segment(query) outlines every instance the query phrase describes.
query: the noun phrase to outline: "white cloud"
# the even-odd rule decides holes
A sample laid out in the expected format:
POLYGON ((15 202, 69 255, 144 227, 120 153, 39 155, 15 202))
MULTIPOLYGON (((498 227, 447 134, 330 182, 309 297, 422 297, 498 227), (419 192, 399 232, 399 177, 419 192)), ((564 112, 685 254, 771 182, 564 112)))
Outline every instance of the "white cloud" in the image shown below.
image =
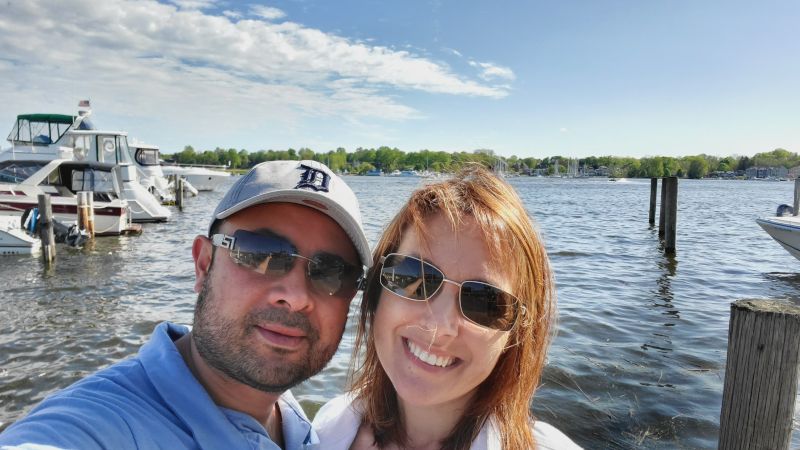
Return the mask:
MULTIPOLYGON (((216 16, 201 11, 213 1, 174 0, 176 6, 153 1, 85 0, 65 3, 34 0, 8 3, 0 19, 0 103, 13 113, 54 105, 75 105, 78 99, 90 97, 99 115, 103 106, 119 115, 159 117, 158 126, 172 126, 176 132, 207 133, 235 133, 237 129, 257 123, 295 123, 318 116, 353 123, 381 120, 405 120, 422 114, 403 102, 404 91, 502 99, 511 88, 456 74, 447 65, 406 52, 360 42, 290 22, 279 23, 241 18, 237 11, 226 11, 216 16)), ((262 14, 276 16, 278 9, 261 10, 262 14)))
POLYGON ((469 64, 474 67, 479 68, 482 72, 478 75, 483 79, 489 81, 489 80, 498 79, 513 80, 517 77, 510 68, 496 65, 492 63, 485 63, 473 61, 470 61, 469 64))
POLYGON ((458 57, 463 57, 462 53, 457 50, 450 48, 444 48, 443 50, 452 54, 458 57))
POLYGON ((251 14, 264 19, 269 20, 273 20, 280 19, 286 16, 285 12, 277 8, 260 5, 252 5, 250 10, 251 14))
POLYGON ((180 8, 185 10, 198 9, 198 10, 207 9, 213 6, 217 2, 214 0, 168 0, 180 8))
POLYGON ((567 132, 568 130, 567 128, 563 127, 561 129, 560 127, 560 132, 563 133, 567 132))

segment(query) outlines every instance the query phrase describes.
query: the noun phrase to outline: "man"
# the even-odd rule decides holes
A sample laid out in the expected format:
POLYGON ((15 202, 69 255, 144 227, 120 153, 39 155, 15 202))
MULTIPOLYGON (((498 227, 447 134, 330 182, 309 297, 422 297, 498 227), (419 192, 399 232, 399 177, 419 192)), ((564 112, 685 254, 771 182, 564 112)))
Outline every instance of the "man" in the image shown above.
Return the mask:
POLYGON ((150 341, 143 346, 137 356, 100 371, 47 398, 28 415, 8 428, 0 437, 0 448, 99 448, 312 449, 318 442, 304 413, 288 389, 320 371, 335 353, 345 327, 348 309, 365 266, 372 265, 355 194, 329 168, 315 161, 276 161, 259 164, 232 186, 215 210, 207 236, 195 237, 192 252, 195 263, 197 300, 193 330, 166 322, 157 326, 150 341))

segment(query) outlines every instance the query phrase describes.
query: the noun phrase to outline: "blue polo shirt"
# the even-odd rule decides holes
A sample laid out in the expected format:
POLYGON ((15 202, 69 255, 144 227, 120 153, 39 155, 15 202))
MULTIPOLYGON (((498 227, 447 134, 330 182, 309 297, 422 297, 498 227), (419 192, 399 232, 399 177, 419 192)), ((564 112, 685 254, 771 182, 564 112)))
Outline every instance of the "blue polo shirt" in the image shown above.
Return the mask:
MULTIPOLYGON (((30 414, 11 425, 0 436, 0 449, 157 449, 281 449, 269 437, 264 427, 251 416, 216 405, 188 368, 174 344, 176 340, 190 331, 186 327, 164 322, 157 326, 149 342, 142 346, 137 356, 101 370, 50 396, 32 410, 30 414)), ((302 409, 288 390, 279 399, 285 450, 318 450, 318 439, 302 409)))

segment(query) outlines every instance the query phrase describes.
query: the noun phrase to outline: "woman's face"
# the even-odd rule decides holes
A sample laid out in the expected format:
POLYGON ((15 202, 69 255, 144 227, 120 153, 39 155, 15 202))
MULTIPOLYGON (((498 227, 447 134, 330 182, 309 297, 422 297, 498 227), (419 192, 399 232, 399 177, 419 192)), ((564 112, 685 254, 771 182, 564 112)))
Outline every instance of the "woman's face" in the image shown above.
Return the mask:
MULTIPOLYGON (((444 283, 434 297, 426 301, 411 301, 382 288, 372 328, 377 354, 384 369, 396 389, 401 404, 405 406, 428 406, 445 405, 464 407, 477 387, 492 371, 509 339, 509 333, 485 328, 467 320, 462 314, 458 304, 459 287, 450 283, 444 283)), ((396 253, 418 257, 440 269, 446 278, 460 283, 466 280, 481 281, 494 285, 512 293, 511 280, 490 260, 487 246, 473 219, 465 219, 457 233, 440 214, 426 220, 428 248, 423 247, 416 233, 410 229, 405 234, 396 253)))

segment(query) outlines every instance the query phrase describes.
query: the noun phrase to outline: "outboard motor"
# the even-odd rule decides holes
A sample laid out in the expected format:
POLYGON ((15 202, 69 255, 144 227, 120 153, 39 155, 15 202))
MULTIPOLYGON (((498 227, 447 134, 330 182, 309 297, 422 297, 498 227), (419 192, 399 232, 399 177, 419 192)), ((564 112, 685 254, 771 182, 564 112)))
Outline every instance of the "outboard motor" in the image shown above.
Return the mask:
MULTIPOLYGON (((54 238, 56 243, 65 243, 73 247, 79 248, 87 241, 89 237, 87 233, 79 228, 76 224, 68 225, 53 219, 53 226, 54 238)), ((21 225, 30 235, 37 235, 39 231, 39 221, 38 208, 32 208, 25 211, 21 218, 21 225)))
POLYGON ((64 224, 53 219, 53 228, 55 240, 58 243, 65 243, 73 247, 80 248, 88 239, 88 234, 84 231, 79 229, 79 228, 76 224, 68 225, 64 224))
POLYGON ((794 211, 792 206, 786 204, 782 204, 780 205, 779 205, 776 212, 776 216, 781 217, 789 216, 793 216, 794 215, 794 211))

